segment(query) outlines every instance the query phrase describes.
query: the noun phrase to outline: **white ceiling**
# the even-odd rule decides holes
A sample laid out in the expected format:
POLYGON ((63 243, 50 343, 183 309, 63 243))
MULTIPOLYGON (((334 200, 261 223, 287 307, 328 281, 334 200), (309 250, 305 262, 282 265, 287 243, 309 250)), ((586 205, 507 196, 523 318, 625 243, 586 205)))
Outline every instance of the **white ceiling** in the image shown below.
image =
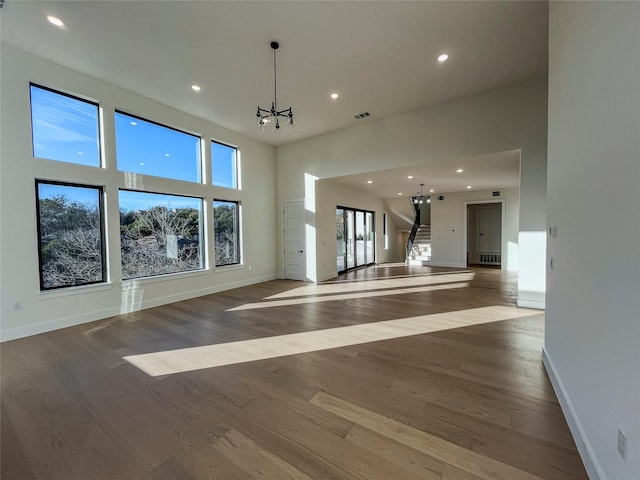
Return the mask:
POLYGON ((410 196, 420 192, 420 183, 424 184, 423 193, 433 195, 464 191, 469 191, 466 186, 471 186, 471 190, 483 190, 499 188, 510 188, 519 186, 520 151, 515 150, 463 159, 454 162, 450 161, 426 164, 381 171, 338 177, 332 180, 350 188, 371 193, 380 198, 387 199, 410 196), (464 171, 460 173, 455 172, 460 168, 464 171), (409 179, 410 174, 413 178, 409 179))
POLYGON ((2 42, 106 81, 276 146, 416 109, 545 74, 547 66, 548 2, 506 1, 353 1, 349 2, 319 1, 53 1, 7 0, 0 14, 2 42), (293 106, 297 125, 295 131, 284 130, 277 136, 269 128, 260 136, 255 119, 256 106, 269 107, 273 96, 272 53, 269 42, 278 39, 278 96, 280 107, 293 106), (66 23, 62 30, 45 21, 46 15, 56 15, 66 23), (443 51, 450 55, 449 61, 439 65, 435 58, 443 51), (372 116, 358 121, 353 115, 367 110, 372 116), (335 103, 328 96, 334 91, 341 95, 335 103), (195 82, 203 89, 195 94, 190 87, 195 82))
MULTIPOLYGON (((330 1, 41 1, 7 0, 0 14, 2 42, 158 101, 275 146, 415 110, 419 108, 544 75, 547 67, 548 2, 541 1, 352 1, 348 2, 330 1), (280 108, 294 106, 296 129, 283 128, 277 136, 269 126, 260 135, 255 116, 256 106, 269 107, 273 97, 272 40, 280 41, 278 53, 278 96, 280 108), (66 25, 62 30, 45 21, 48 14, 62 19, 66 25), (358 121, 353 115, 367 110, 372 116, 358 121), (442 65, 435 58, 444 51, 450 58, 442 65), (190 90, 193 82, 203 87, 199 94, 190 90), (337 102, 329 98, 330 92, 340 93, 337 102)), ((372 191, 382 199, 415 194, 421 182, 438 193, 463 191, 468 184, 475 189, 504 188, 519 184, 519 152, 505 152, 471 159, 461 159, 458 166, 465 168, 464 174, 456 174, 450 163, 398 169, 336 179, 352 188, 372 191)))

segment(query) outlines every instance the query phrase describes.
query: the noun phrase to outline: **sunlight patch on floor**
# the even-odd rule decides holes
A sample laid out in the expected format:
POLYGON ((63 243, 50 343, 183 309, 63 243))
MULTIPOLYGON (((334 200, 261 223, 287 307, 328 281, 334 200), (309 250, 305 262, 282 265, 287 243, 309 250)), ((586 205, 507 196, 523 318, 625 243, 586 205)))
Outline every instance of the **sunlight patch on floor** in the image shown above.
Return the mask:
POLYGON ((464 271, 464 272, 441 275, 415 276, 385 279, 367 279, 352 281, 345 283, 341 282, 333 283, 313 284, 304 286, 266 297, 266 299, 271 299, 297 297, 312 295, 318 295, 350 292, 358 292, 393 288, 414 287, 422 285, 430 285, 455 282, 467 282, 473 280, 475 272, 464 271))
POLYGON ((151 376, 159 376, 240 363, 311 352, 428 333, 540 314, 537 310, 524 309, 511 306, 492 306, 427 315, 291 334, 233 342, 127 356, 122 358, 151 376))
POLYGON ((254 309, 276 307, 292 305, 309 304, 332 301, 366 298, 414 293, 418 293, 432 291, 468 287, 469 283, 449 283, 447 284, 409 288, 395 289, 397 290, 370 291, 359 293, 351 293, 334 295, 314 296, 290 299, 282 300, 275 300, 264 302, 243 304, 229 309, 226 311, 238 311, 254 309))
MULTIPOLYGON (((409 273, 394 275, 367 277, 340 278, 333 280, 322 281, 319 285, 340 284, 344 284, 362 282, 370 282, 387 279, 408 278, 417 278, 435 276, 449 275, 465 273, 476 273, 471 270, 464 269, 466 270, 449 270, 445 272, 414 273, 409 273)), ((375 266, 367 268, 376 268, 375 266)))

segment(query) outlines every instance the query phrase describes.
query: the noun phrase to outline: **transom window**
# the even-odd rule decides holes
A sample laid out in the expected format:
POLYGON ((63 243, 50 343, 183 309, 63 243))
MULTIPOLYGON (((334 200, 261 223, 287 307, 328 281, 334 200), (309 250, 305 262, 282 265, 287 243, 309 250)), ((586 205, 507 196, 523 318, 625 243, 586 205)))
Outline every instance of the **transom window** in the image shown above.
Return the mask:
POLYGON ((169 127, 120 112, 115 112, 116 152, 118 170, 136 173, 192 182, 201 182, 201 170, 200 137, 169 127))
POLYGON ((212 140, 211 145, 212 171, 212 181, 213 185, 223 187, 235 189, 239 189, 238 174, 237 149, 212 140))
POLYGON ((98 104, 69 95, 57 92, 31 83, 30 87, 31 101, 31 116, 33 156, 45 159, 67 162, 96 167, 101 167, 98 104))

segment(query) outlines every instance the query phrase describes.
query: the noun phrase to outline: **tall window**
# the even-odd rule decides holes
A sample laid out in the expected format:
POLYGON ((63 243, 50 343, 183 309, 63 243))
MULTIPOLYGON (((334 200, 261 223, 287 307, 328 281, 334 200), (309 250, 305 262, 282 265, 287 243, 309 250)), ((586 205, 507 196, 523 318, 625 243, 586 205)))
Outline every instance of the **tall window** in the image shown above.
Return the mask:
POLYGON ((239 203, 231 201, 214 200, 214 236, 215 262, 216 266, 240 264, 239 220, 239 203))
POLYGON ((200 137, 146 120, 120 112, 115 112, 116 141, 116 152, 118 169, 122 171, 144 174, 179 180, 194 182, 201 182, 201 172, 200 137))
POLYGON ((101 166, 99 138, 98 104, 69 95, 60 93, 31 83, 30 88, 33 156, 41 158, 97 167, 101 166))
POLYGON ((211 143, 212 173, 212 182, 214 186, 218 186, 235 189, 239 189, 238 180, 238 171, 237 152, 236 148, 213 141, 211 143))
POLYGON ((388 224, 387 213, 383 211, 383 230, 384 248, 386 251, 389 247, 388 228, 388 224))
POLYGON ((104 250, 103 205, 103 193, 100 187, 36 180, 36 188, 40 276, 40 285, 42 290, 97 283, 106 281, 106 266, 104 250))
POLYGON ((198 198, 124 190, 119 190, 120 212, 122 275, 125 279, 188 271, 202 268, 201 232, 203 205, 202 199, 198 198))

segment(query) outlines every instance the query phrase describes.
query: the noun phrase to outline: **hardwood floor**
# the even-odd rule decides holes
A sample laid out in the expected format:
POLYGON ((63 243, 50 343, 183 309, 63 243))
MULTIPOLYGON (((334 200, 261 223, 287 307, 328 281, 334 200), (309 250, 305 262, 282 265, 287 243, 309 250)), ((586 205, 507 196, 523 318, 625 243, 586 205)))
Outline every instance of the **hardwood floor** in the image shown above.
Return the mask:
POLYGON ((514 308, 515 277, 495 269, 462 270, 384 265, 351 272, 320 286, 279 280, 190 300, 2 344, 1 480, 57 479, 64 480, 323 479, 545 480, 588 479, 540 359, 545 317, 540 312, 514 308))

